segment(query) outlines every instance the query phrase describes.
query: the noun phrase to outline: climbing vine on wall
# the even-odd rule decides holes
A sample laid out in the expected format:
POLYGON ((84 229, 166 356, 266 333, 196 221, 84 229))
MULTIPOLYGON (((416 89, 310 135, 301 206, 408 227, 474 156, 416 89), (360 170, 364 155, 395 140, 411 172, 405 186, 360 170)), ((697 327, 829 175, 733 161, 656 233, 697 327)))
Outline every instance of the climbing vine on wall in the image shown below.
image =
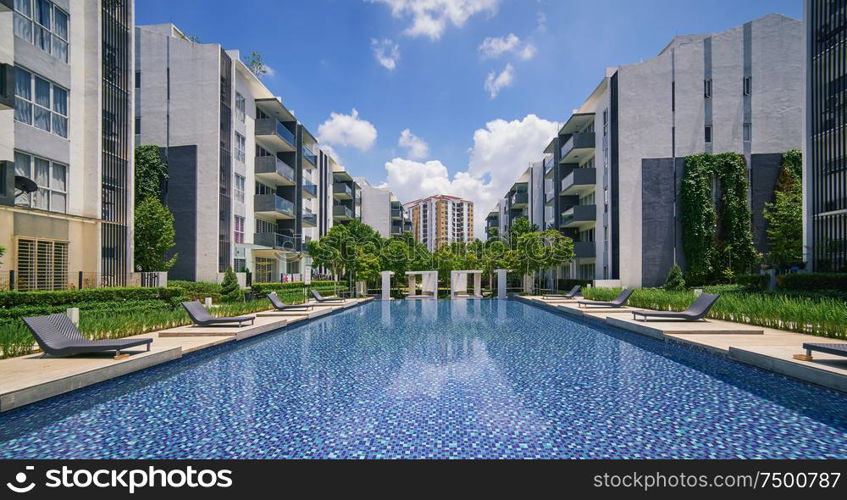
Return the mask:
POLYGON ((731 281, 734 275, 748 273, 757 259, 752 236, 752 218, 747 198, 748 182, 744 157, 735 153, 700 154, 687 157, 681 192, 681 215, 683 246, 687 265, 686 281, 690 284, 731 281), (716 207, 713 190, 714 183, 719 186, 720 197, 716 207))

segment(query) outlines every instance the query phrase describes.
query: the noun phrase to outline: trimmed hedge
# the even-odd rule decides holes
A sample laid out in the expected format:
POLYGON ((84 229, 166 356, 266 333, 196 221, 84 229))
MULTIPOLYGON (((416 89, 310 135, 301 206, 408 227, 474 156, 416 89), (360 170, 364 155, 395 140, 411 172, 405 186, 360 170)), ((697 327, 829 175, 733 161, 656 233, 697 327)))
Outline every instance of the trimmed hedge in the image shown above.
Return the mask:
POLYGON ((149 300, 159 300, 171 303, 182 294, 181 290, 170 287, 168 288, 98 288, 74 290, 17 292, 19 291, 0 292, 0 308, 12 308, 22 306, 68 306, 69 304, 117 302, 149 300))
POLYGON ((198 300, 203 301, 206 297, 211 297, 214 302, 221 302, 221 285, 217 283, 205 282, 197 282, 174 280, 170 280, 168 285, 181 290, 183 295, 190 300, 198 300))
POLYGON ((803 290, 807 291, 824 290, 835 290, 847 292, 847 273, 793 273, 778 276, 778 287, 782 289, 791 290, 803 290))
POLYGON ((746 290, 757 291, 766 291, 770 282, 770 276, 763 274, 748 274, 744 275, 739 275, 735 277, 735 282, 746 290))
POLYGON ((119 313, 131 310, 166 310, 173 309, 176 304, 168 301, 158 300, 127 300, 129 301, 107 302, 90 302, 74 303, 59 305, 32 305, 18 306, 10 308, 0 308, 0 320, 52 314, 65 312, 69 308, 78 308, 82 311, 87 312, 106 312, 119 313))

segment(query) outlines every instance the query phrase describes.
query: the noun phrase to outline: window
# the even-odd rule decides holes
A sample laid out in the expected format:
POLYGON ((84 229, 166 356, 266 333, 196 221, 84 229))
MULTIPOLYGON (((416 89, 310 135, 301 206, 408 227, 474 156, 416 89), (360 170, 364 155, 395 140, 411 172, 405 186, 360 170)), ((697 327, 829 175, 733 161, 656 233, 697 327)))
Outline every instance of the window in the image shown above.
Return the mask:
POLYGON ((743 141, 744 141, 748 142, 752 140, 752 127, 750 123, 744 123, 743 126, 743 141))
POLYGON ((234 218, 234 239, 235 243, 244 243, 245 218, 240 216, 235 215, 234 218))
POLYGON ((234 260, 234 268, 235 272, 246 272, 247 268, 247 263, 246 259, 236 258, 234 260))
POLYGON ((706 126, 705 129, 705 142, 707 143, 711 143, 712 141, 712 127, 710 126, 706 126))
POLYGON ((65 138, 68 134, 68 91, 40 77, 20 68, 16 68, 15 96, 15 120, 24 123, 65 138))
POLYGON ((59 290, 67 288, 68 280, 68 242, 28 239, 19 239, 17 246, 17 268, 18 272, 17 289, 21 291, 36 290, 59 290))
POLYGON ((235 99, 235 104, 236 116, 240 122, 244 123, 246 118, 246 110, 245 99, 240 93, 236 92, 235 99))
POLYGON ((69 20, 69 14, 57 7, 51 2, 47 0, 14 0, 14 32, 17 37, 33 44, 61 61, 68 62, 69 20))
POLYGON ((710 79, 705 79, 704 82, 704 98, 708 99, 712 97, 712 80, 710 79))
POLYGON ((67 209, 67 166, 59 163, 52 162, 46 159, 15 151, 15 174, 29 178, 36 182, 39 188, 36 192, 19 196, 16 201, 18 205, 56 212, 66 213, 67 209))
POLYGON ((245 200, 245 186, 246 180, 244 176, 235 173, 234 191, 236 200, 243 203, 245 200))
POLYGON ((141 87, 141 73, 140 71, 136 71, 135 74, 135 87, 136 89, 140 89, 141 87))
POLYGON ((136 117, 135 120, 135 134, 140 134, 141 132, 141 119, 140 117, 136 117))
POLYGON ((752 91, 752 86, 751 77, 747 76, 749 77, 744 77, 743 82, 743 95, 747 96, 751 95, 752 91))
POLYGON ((235 149, 234 153, 236 161, 245 162, 246 141, 245 137, 239 133, 235 131, 235 149))

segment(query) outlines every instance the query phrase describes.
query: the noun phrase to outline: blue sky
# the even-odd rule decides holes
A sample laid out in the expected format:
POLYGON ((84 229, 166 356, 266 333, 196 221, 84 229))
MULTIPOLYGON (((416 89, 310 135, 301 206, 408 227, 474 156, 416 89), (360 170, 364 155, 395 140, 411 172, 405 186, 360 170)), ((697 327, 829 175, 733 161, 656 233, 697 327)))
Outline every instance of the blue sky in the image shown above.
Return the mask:
MULTIPOLYGON (((137 0, 136 24, 171 22, 204 42, 215 42, 246 53, 257 49, 274 72, 263 80, 316 136, 334 112, 338 116, 323 128, 324 136, 353 175, 362 175, 376 185, 385 181, 404 200, 442 190, 487 204, 526 167, 528 161, 540 159, 543 147, 552 135, 551 130, 592 91, 608 66, 632 63, 655 56, 674 35, 723 30, 772 12, 801 18, 802 0, 711 0, 707 1, 641 0, 241 0, 236 8, 230 0, 137 0), (495 96, 485 88, 488 77, 503 84, 495 96), (397 144, 404 129, 413 134, 405 143, 415 148, 397 144), (385 66, 377 60, 375 49, 381 49, 385 66), (480 48, 486 38, 496 39, 486 43, 487 53, 480 48)), ((480 206, 476 213, 488 212, 489 206, 480 206)))

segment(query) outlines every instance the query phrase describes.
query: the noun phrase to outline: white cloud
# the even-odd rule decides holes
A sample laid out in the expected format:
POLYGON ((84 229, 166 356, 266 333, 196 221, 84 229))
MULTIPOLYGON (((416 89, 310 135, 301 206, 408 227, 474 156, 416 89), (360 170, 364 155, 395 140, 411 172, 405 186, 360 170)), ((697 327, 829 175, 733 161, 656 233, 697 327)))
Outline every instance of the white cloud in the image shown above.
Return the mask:
POLYGON ((459 28, 471 17, 477 14, 486 12, 490 14, 496 13, 500 0, 365 0, 372 3, 382 3, 389 7, 393 16, 399 18, 411 18, 411 25, 404 32, 410 36, 426 36, 433 40, 440 39, 449 23, 459 28))
POLYGON ((424 140, 415 135, 407 128, 401 132, 398 142, 399 146, 407 149, 407 153, 410 159, 420 160, 426 158, 429 154, 429 146, 424 140))
POLYGON ((333 112, 327 120, 318 127, 318 137, 320 142, 335 146, 350 146, 363 151, 369 150, 374 144, 378 136, 376 128, 370 122, 360 119, 357 109, 353 109, 350 115, 333 112))
POLYGON ((511 63, 507 63, 506 67, 498 74, 493 71, 488 74, 484 87, 492 99, 496 98, 502 89, 509 87, 514 83, 515 73, 513 65, 511 63))
POLYGON ((264 76, 271 78, 275 77, 276 73, 276 71, 270 66, 266 64, 264 65, 264 69, 265 71, 264 76))
POLYGON ((531 59, 535 56, 537 49, 531 42, 522 42, 520 38, 514 34, 511 33, 503 37, 489 37, 483 40, 478 49, 483 58, 496 58, 508 53, 512 53, 525 60, 531 59))
POLYGON ((376 59, 380 65, 389 70, 393 70, 395 69, 400 58, 400 52, 399 45, 388 39, 379 40, 375 39, 371 39, 371 49, 376 59))
POLYGON ((385 185, 404 202, 437 194, 445 194, 463 197, 475 203, 475 234, 479 237, 484 236, 484 220, 488 212, 532 162, 541 159, 544 149, 558 130, 559 124, 531 114, 520 120, 507 121, 500 119, 488 122, 483 129, 476 130, 473 136, 473 146, 469 151, 469 163, 466 170, 458 172, 451 177, 446 166, 436 160, 421 162, 408 159, 396 158, 385 164, 387 179, 385 185))

